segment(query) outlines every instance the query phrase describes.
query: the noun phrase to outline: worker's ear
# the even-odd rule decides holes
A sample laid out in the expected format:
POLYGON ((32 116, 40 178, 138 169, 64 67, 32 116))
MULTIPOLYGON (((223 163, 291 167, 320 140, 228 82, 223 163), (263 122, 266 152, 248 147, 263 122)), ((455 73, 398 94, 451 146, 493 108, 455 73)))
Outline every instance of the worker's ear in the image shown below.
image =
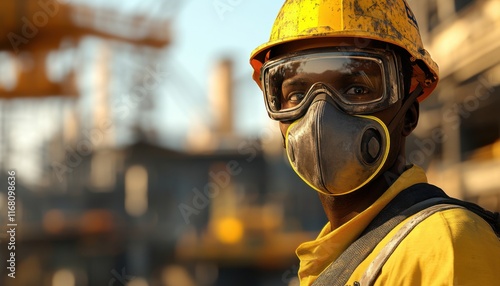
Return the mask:
POLYGON ((410 135, 411 133, 416 127, 418 123, 419 115, 419 102, 415 98, 414 102, 407 111, 405 115, 404 124, 402 132, 402 135, 406 137, 410 135))

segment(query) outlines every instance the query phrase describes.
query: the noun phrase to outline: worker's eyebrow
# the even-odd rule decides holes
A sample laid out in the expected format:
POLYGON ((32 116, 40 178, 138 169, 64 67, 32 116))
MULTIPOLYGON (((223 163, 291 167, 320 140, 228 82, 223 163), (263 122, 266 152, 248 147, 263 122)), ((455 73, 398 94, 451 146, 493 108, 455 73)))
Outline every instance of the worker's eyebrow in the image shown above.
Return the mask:
POLYGON ((374 75, 368 75, 365 71, 361 70, 362 71, 357 71, 347 76, 347 77, 351 77, 353 78, 358 77, 362 78, 363 82, 372 88, 374 88, 374 85, 372 80, 370 79, 377 77, 374 75))
POLYGON ((283 88, 292 86, 303 86, 308 84, 308 82, 306 78, 299 77, 295 77, 293 78, 287 79, 283 82, 282 86, 283 88))

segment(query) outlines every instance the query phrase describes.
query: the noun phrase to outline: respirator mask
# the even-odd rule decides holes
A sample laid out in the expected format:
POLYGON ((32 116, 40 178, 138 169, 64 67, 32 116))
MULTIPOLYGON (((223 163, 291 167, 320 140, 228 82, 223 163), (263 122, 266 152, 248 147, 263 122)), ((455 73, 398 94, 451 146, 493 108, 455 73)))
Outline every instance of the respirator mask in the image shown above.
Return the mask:
POLYGON ((338 48, 330 49, 311 50, 267 62, 262 69, 262 84, 267 111, 272 119, 291 123, 284 137, 287 156, 292 167, 302 180, 318 192, 329 195, 343 195, 354 191, 364 186, 379 174, 388 157, 390 146, 390 129, 379 118, 369 115, 387 108, 401 99, 403 92, 399 73, 400 65, 398 59, 392 51, 383 49, 369 49, 338 48))

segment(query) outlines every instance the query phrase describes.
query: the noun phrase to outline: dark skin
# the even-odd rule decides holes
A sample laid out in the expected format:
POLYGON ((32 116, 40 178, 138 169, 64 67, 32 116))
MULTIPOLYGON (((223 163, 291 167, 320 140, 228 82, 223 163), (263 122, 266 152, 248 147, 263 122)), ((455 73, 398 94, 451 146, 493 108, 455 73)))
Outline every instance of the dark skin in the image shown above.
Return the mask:
MULTIPOLYGON (((410 135, 417 125, 419 116, 419 104, 416 99, 406 112, 401 121, 391 133, 391 145, 388 158, 380 173, 380 175, 363 187, 351 193, 337 196, 330 196, 318 193, 323 207, 331 226, 331 230, 336 229, 350 220, 373 204, 388 188, 390 184, 384 175, 390 172, 392 177, 401 175, 407 168, 405 154, 405 139, 410 135)), ((290 46, 276 50, 274 55, 278 54, 283 54, 313 47, 341 45, 349 45, 349 41, 345 39, 340 39, 336 40, 329 40, 328 44, 322 43, 315 43, 299 46, 290 46)), ((381 119, 388 126, 402 105, 402 101, 400 100, 384 110, 370 114, 381 119)), ((282 134, 285 135, 291 122, 280 122, 279 126, 282 134)))
MULTIPOLYGON (((337 196, 329 196, 319 193, 319 197, 326 215, 331 225, 331 230, 335 229, 347 222, 370 206, 386 191, 389 186, 388 181, 383 173, 390 172, 398 177, 407 169, 405 155, 405 140, 411 133, 417 125, 419 114, 419 102, 415 100, 406 113, 403 120, 395 129, 391 136, 391 149, 387 161, 382 170, 380 175, 363 187, 349 194, 337 196)), ((395 115, 402 103, 399 102, 386 109, 371 115, 378 117, 387 125, 395 115)), ((290 123, 280 122, 280 131, 285 135, 290 123)))

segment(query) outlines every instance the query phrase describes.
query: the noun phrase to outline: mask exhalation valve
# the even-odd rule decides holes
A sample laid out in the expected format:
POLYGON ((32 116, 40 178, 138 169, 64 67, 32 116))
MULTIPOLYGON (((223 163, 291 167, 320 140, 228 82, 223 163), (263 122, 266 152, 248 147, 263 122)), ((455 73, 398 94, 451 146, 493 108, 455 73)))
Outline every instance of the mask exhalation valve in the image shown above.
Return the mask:
POLYGON ((377 160, 380 155, 381 149, 381 137, 379 132, 375 129, 369 127, 364 133, 362 137, 361 144, 361 155, 364 163, 369 164, 373 164, 377 160))

